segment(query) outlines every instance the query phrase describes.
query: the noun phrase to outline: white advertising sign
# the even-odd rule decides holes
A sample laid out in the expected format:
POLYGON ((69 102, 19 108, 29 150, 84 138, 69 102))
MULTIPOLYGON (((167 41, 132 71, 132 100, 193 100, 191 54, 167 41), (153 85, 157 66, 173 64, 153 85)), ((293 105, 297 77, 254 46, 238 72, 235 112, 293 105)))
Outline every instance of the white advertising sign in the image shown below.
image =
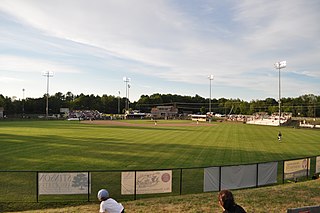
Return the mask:
POLYGON ((87 194, 89 188, 89 194, 91 191, 91 186, 88 186, 88 173, 85 173, 73 172, 71 173, 39 173, 38 176, 38 191, 39 195, 48 195, 71 194, 87 194))
POLYGON ((320 173, 320 157, 319 155, 316 159, 316 173, 320 173))
POLYGON ((60 108, 60 113, 69 113, 69 108, 60 108))
MULTIPOLYGON (((143 194, 164 193, 168 193, 172 192, 172 171, 170 170, 167 170, 163 171, 150 171, 136 172, 136 194, 143 194)), ((122 172, 121 175, 122 176, 121 181, 122 186, 121 189, 121 194, 124 195, 134 194, 135 182, 135 172, 122 172)))
POLYGON ((307 175, 307 169, 308 171, 308 175, 310 172, 310 157, 309 159, 305 158, 306 159, 293 160, 289 161, 285 161, 284 168, 284 179, 291 179, 297 177, 302 177, 307 175))

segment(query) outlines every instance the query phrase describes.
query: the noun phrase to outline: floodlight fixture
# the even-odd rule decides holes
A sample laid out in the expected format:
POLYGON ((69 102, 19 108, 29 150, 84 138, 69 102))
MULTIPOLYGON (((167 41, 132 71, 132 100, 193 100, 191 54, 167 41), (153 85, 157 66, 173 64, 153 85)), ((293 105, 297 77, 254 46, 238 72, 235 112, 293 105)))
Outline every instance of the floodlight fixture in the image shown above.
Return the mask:
POLYGON ((275 68, 277 69, 281 69, 286 67, 286 61, 283 61, 275 63, 275 68))
POLYGON ((276 69, 278 69, 278 73, 279 71, 278 76, 279 76, 278 78, 279 90, 278 88, 279 94, 279 102, 278 100, 279 108, 279 126, 281 126, 281 82, 280 73, 281 69, 285 68, 287 64, 286 61, 279 61, 281 62, 277 62, 274 64, 276 69))

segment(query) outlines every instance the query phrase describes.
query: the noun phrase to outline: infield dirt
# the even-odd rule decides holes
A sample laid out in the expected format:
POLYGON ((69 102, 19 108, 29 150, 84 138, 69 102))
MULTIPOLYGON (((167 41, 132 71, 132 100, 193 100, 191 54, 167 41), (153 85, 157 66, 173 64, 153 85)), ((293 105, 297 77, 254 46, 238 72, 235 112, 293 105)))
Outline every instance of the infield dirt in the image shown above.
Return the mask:
POLYGON ((104 125, 123 126, 149 126, 147 127, 153 126, 157 127, 158 126, 167 126, 165 127, 172 126, 176 127, 179 126, 210 126, 217 125, 215 124, 204 122, 195 123, 197 122, 176 123, 171 123, 163 122, 159 121, 155 122, 150 121, 149 123, 131 123, 122 121, 106 120, 93 120, 91 121, 82 121, 81 123, 91 124, 104 125))

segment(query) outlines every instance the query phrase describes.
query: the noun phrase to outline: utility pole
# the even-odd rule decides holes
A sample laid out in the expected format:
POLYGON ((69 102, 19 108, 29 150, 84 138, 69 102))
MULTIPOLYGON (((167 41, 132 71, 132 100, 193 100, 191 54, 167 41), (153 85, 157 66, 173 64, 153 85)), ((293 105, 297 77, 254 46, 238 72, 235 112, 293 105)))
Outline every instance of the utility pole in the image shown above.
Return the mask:
POLYGON ((118 116, 120 113, 120 91, 118 91, 118 116))
POLYGON ((128 110, 128 83, 130 82, 130 78, 124 77, 123 78, 124 83, 125 81, 126 93, 126 100, 125 109, 128 110))
POLYGON ((286 67, 286 61, 283 61, 275 63, 275 68, 278 69, 279 73, 279 98, 278 105, 279 103, 279 126, 281 126, 281 86, 280 71, 281 69, 286 67))
POLYGON ((24 99, 25 95, 25 90, 23 87, 22 92, 23 92, 22 105, 22 116, 24 119, 25 115, 25 113, 24 110, 25 112, 24 107, 24 101, 25 97, 24 99))
POLYGON ((44 71, 42 75, 46 77, 47 77, 47 86, 46 101, 46 118, 48 118, 49 110, 49 100, 48 102, 49 94, 49 78, 52 77, 53 77, 53 72, 48 71, 44 71))
POLYGON ((211 81, 215 78, 213 77, 215 76, 212 75, 208 76, 208 78, 210 82, 210 90, 209 94, 210 92, 209 105, 209 109, 210 117, 209 121, 211 121, 212 112, 211 109, 211 81))

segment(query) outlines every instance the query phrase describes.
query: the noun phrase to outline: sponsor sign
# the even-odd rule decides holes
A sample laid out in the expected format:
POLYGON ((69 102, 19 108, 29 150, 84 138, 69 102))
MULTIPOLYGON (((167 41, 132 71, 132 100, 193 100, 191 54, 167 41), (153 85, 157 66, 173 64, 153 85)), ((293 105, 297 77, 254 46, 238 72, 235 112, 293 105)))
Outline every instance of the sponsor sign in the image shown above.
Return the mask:
POLYGON ((316 173, 320 173, 320 157, 319 155, 316 159, 316 173))
POLYGON ((150 171, 136 172, 136 176, 134 172, 122 172, 121 175, 121 183, 122 185, 121 190, 121 194, 124 195, 134 194, 135 190, 134 189, 136 185, 136 194, 142 194, 165 193, 171 193, 172 191, 172 171, 170 170, 165 170, 163 171, 150 171))
POLYGON ((60 113, 69 113, 69 108, 60 108, 60 113))
POLYGON ((84 173, 74 172, 72 173, 39 173, 38 176, 38 190, 39 195, 49 195, 72 194, 87 194, 89 188, 89 194, 91 191, 91 184, 89 187, 88 183, 88 179, 91 177, 88 177, 88 173, 84 173))
POLYGON ((293 160, 289 161, 285 161, 284 166, 284 179, 289 179, 306 176, 308 170, 308 176, 310 173, 310 157, 309 159, 305 158, 306 159, 293 160))

